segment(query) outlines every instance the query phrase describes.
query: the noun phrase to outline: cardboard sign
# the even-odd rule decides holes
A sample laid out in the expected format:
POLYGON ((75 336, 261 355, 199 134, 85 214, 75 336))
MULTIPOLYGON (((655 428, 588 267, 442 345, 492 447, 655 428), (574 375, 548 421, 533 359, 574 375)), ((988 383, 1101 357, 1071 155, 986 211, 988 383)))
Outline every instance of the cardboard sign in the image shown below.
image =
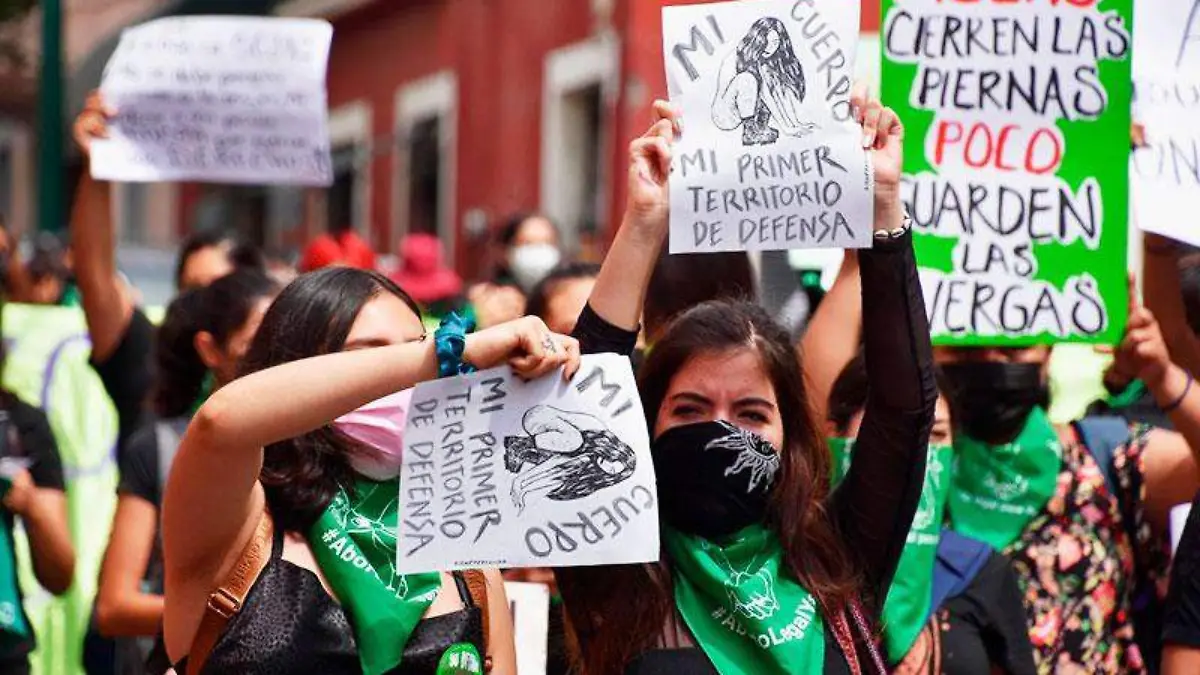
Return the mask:
POLYGON ((415 388, 406 426, 400 486, 400 516, 397 569, 402 573, 489 567, 551 567, 648 562, 659 560, 657 494, 646 424, 628 357, 609 355, 585 356, 579 373, 569 382, 554 374, 529 383, 517 378, 507 366, 465 376, 425 383, 415 388))
POLYGON ((1144 126, 1147 146, 1134 151, 1129 165, 1136 223, 1143 230, 1160 234, 1194 245, 1200 245, 1200 225, 1193 214, 1200 213, 1200 132, 1195 125, 1200 112, 1200 0, 1139 0, 1135 6, 1134 57, 1135 116, 1144 126))
POLYGON ((549 587, 541 583, 505 582, 505 590, 509 603, 513 621, 517 661, 517 675, 545 675, 547 666, 550 601, 549 587))
POLYGON ((1123 332, 1127 312, 1126 271, 1127 250, 1131 0, 1091 0, 1014 2, 1003 0, 883 0, 883 101, 898 110, 906 128, 902 197, 915 223, 922 281, 935 341, 944 344, 1028 344, 1064 341, 1116 343, 1123 332))
POLYGON ((325 21, 258 17, 176 17, 156 20, 125 30, 104 74, 101 90, 106 102, 118 112, 110 124, 110 139, 93 142, 91 167, 95 179, 140 182, 193 180, 222 183, 266 183, 326 186, 332 184, 325 75, 333 28, 325 21))
POLYGON ((806 0, 743 0, 734 2, 664 7, 662 16, 665 63, 671 102, 683 110, 683 134, 676 144, 670 186, 670 253, 811 248, 861 248, 870 246, 873 214, 873 176, 861 129, 852 118, 850 100, 859 27, 859 3, 806 0))

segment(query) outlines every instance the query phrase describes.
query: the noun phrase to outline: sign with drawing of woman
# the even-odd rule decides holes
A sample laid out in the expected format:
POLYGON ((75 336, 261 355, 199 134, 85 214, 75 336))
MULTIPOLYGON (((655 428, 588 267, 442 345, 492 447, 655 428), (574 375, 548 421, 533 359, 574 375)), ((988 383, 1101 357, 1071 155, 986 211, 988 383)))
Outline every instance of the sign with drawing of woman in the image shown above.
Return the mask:
POLYGON ((859 21, 858 3, 817 3, 813 0, 742 0, 700 5, 672 6, 663 9, 665 63, 671 101, 682 110, 684 132, 676 144, 671 186, 671 252, 866 247, 870 242, 873 182, 868 156, 849 104, 859 21))

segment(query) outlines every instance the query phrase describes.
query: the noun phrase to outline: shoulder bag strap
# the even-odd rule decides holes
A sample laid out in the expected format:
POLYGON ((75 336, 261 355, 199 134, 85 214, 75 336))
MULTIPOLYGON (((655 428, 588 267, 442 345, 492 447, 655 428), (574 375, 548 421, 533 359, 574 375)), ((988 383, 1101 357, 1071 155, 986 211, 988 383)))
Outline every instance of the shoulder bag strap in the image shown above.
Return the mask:
POLYGON ((489 601, 486 575, 480 570, 468 570, 463 573, 465 578, 472 601, 480 608, 482 623, 485 668, 485 672, 491 672, 492 665, 488 650, 490 621, 489 616, 489 601))
POLYGON ((227 625, 240 610, 253 585, 268 562, 272 551, 274 532, 272 520, 265 508, 254 534, 243 550, 240 557, 223 582, 209 597, 203 617, 188 654, 187 673, 201 673, 207 659, 227 625))

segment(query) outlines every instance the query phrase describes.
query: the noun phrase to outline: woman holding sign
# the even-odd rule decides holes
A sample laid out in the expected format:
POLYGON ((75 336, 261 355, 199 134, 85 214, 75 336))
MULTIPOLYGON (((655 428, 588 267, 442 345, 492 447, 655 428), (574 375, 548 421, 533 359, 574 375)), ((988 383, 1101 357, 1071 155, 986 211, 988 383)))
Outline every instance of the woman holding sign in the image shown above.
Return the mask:
MULTIPOLYGON (((936 393, 926 319, 906 219, 898 199, 902 129, 895 115, 875 101, 858 100, 867 145, 873 149, 876 179, 875 248, 862 254, 868 366, 872 382, 887 381, 870 398, 852 467, 839 491, 828 493, 829 454, 810 407, 803 374, 786 330, 774 323, 760 307, 741 300, 703 303, 678 316, 655 344, 640 371, 639 388, 652 435, 664 548, 659 565, 558 570, 558 578, 578 642, 584 672, 591 675, 668 673, 738 675, 773 673, 856 673, 884 671, 874 640, 873 618, 879 615, 919 500, 936 393)), ((632 145, 627 214, 575 332, 585 351, 632 351, 648 283, 667 230, 672 139, 678 128, 666 103, 655 106, 661 119, 632 145)))
POLYGON ((569 375, 579 366, 577 342, 550 332, 539 319, 525 318, 464 337, 462 326, 446 321, 433 337, 426 334, 416 304, 386 276, 347 268, 331 268, 300 277, 282 292, 267 312, 242 366, 247 374, 221 388, 197 411, 175 458, 163 505, 163 543, 166 574, 165 639, 167 651, 181 673, 270 673, 435 675, 441 673, 515 673, 512 625, 498 572, 402 575, 395 572, 398 486, 408 388, 471 364, 482 369, 509 362, 518 374, 532 379, 564 367, 569 375))

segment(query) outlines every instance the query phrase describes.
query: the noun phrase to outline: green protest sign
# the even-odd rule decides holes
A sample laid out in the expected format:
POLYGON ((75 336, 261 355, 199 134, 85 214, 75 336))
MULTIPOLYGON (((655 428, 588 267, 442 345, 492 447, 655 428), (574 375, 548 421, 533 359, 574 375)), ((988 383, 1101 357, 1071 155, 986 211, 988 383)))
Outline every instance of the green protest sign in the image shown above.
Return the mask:
POLYGON ((906 127, 903 199, 914 221, 922 280, 935 341, 939 343, 1013 345, 1058 342, 1117 343, 1123 332, 1127 314, 1126 267, 1127 260, 1132 0, 882 0, 882 99, 899 113, 906 127))

